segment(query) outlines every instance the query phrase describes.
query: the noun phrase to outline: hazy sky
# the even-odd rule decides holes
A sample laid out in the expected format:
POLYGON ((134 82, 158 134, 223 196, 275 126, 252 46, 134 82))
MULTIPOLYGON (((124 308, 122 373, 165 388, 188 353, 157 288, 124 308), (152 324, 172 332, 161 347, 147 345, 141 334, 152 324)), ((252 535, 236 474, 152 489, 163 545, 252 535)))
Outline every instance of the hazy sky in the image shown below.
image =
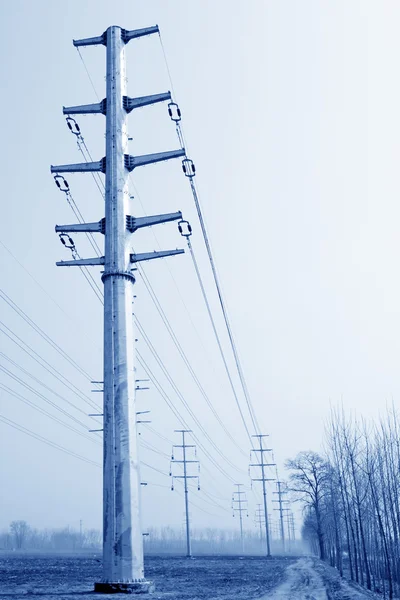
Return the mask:
MULTIPOLYGON (((83 377, 0 298, 1 321, 96 404, 102 395, 91 393, 90 378, 102 380, 102 307, 78 270, 56 268, 55 260, 70 258, 54 231, 54 225, 76 221, 50 174, 50 165, 83 161, 62 115, 62 106, 94 102, 97 98, 72 39, 99 35, 112 23, 130 29, 159 24, 191 156, 196 163, 198 188, 254 408, 283 475, 283 461, 304 449, 320 450, 330 403, 343 402, 346 409, 375 417, 399 397, 398 358, 400 354, 400 286, 398 281, 399 223, 400 87, 398 77, 400 4, 395 0, 269 0, 184 2, 180 0, 31 2, 18 0, 1 4, 1 49, 2 213, 0 239, 29 272, 30 276, 0 244, 1 289, 90 375, 83 377)), ((173 344, 139 277, 135 312, 174 380, 209 436, 233 465, 226 464, 205 438, 165 378, 140 334, 137 345, 170 399, 206 449, 227 473, 224 477, 199 447, 202 492, 193 491, 193 526, 235 526, 229 506, 234 481, 248 484, 249 444, 226 378, 188 254, 146 265, 145 270, 165 312, 218 414, 238 444, 233 444, 212 415, 173 344)), ((101 469, 42 443, 0 421, 0 529, 16 518, 38 526, 101 526, 101 469)), ((181 494, 168 489, 170 442, 180 443, 174 429, 182 426, 153 385, 138 395, 138 410, 151 410, 152 431, 141 425, 141 458, 164 474, 143 466, 144 526, 182 523, 184 506, 181 494)), ((84 415, 93 410, 1 332, 0 364, 32 389, 1 370, 0 383, 83 433, 97 424, 84 415), (82 423, 77 423, 33 393, 33 388, 82 423)), ((177 160, 134 171, 133 214, 182 211, 194 228, 193 243, 228 354, 228 348, 188 183, 177 160)), ((100 435, 86 439, 1 389, 0 415, 100 465, 101 461, 100 435)), ((129 95, 138 96, 171 89, 158 35, 130 42, 127 49, 129 95)), ((179 147, 164 104, 130 114, 131 155, 162 151, 179 147)), ((74 198, 87 221, 103 218, 104 204, 90 174, 68 176, 74 198)), ((135 249, 175 248, 184 244, 173 223, 135 234, 135 249)), ((77 118, 94 161, 104 156, 104 117, 97 115, 77 118)), ((81 51, 99 97, 105 97, 105 48, 92 46, 81 51)), ((94 255, 83 236, 73 236, 82 257, 94 255)), ((256 499, 249 489, 251 528, 256 499)), ((138 365, 137 377, 146 377, 138 365)), ((92 274, 100 281, 98 268, 92 274)))

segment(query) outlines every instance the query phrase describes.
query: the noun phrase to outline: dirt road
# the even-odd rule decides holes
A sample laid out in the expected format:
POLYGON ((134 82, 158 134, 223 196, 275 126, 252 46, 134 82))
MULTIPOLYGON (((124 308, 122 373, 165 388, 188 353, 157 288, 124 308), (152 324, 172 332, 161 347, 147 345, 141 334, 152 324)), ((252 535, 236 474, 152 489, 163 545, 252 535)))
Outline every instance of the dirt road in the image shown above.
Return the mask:
POLYGON ((285 582, 281 584, 274 590, 264 596, 259 600, 358 600, 377 599, 379 596, 352 584, 342 580, 336 571, 311 558, 302 558, 287 568, 285 582))

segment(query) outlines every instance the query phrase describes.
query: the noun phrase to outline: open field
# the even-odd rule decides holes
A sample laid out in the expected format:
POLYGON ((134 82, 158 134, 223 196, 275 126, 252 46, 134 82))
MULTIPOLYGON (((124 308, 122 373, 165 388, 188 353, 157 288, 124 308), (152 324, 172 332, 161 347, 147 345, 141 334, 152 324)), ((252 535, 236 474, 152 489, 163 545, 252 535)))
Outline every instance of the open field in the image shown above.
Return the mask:
MULTIPOLYGON (((151 596, 151 600, 342 600, 369 600, 383 598, 340 579, 338 572, 313 558, 275 558, 203 557, 190 560, 180 557, 146 557, 146 576, 156 584, 156 591, 151 596)), ((97 556, 83 557, 15 555, 0 558, 0 600, 16 600, 30 598, 39 598, 43 600, 86 600, 105 597, 93 592, 93 583, 101 579, 101 562, 97 556)))
MULTIPOLYGON (((156 584, 156 592, 151 596, 152 600, 164 599, 173 600, 233 600, 248 600, 263 596, 284 580, 285 569, 296 560, 288 558, 266 560, 262 558, 217 557, 197 558, 192 560, 174 557, 146 557, 146 576, 156 584)), ((31 597, 39 597, 43 600, 51 600, 78 599, 82 600, 105 597, 93 593, 93 583, 101 579, 101 564, 98 557, 21 556, 0 557, 0 598, 10 600, 31 597)))

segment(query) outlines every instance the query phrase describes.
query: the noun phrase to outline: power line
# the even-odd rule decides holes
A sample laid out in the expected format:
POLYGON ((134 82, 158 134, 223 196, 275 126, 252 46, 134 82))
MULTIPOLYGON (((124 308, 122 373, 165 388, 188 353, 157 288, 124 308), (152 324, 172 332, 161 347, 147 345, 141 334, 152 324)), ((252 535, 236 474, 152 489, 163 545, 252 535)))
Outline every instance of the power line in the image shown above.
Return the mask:
POLYGON ((198 265, 189 237, 187 237, 187 242, 192 260, 203 297, 217 343, 225 369, 240 415, 243 424, 250 442, 251 440, 251 435, 247 425, 233 381, 230 372, 222 345, 208 299, 203 282, 198 265))
POLYGON ((74 452, 42 436, 19 424, 12 420, 0 415, 0 420, 6 424, 44 443, 69 455, 79 459, 89 464, 91 464, 97 467, 101 467, 100 464, 74 452))
POLYGON ((51 338, 5 293, 1 288, 0 291, 0 297, 33 329, 52 347, 79 372, 85 377, 92 381, 93 379, 84 369, 79 366, 77 362, 73 359, 51 338))
POLYGON ((7 355, 0 351, 0 356, 1 356, 29 377, 46 389, 65 402, 76 410, 87 416, 87 413, 61 395, 35 376, 25 369, 20 365, 14 361, 7 355))
POLYGON ((0 383, 0 389, 1 389, 11 395, 33 408, 37 411, 45 415, 54 421, 57 422, 66 428, 89 440, 94 443, 99 444, 99 442, 70 425, 61 419, 60 419, 44 409, 36 405, 32 402, 7 386, 0 383))
POLYGON ((193 379, 214 416, 226 434, 240 452, 246 456, 243 450, 239 447, 237 442, 226 427, 215 409, 195 372, 175 333, 159 301, 156 296, 151 284, 143 270, 141 270, 143 280, 152 300, 164 323, 168 332, 193 379))
MULTIPOLYGON (((162 396, 180 424, 188 429, 188 425, 180 414, 177 410, 152 371, 141 355, 140 351, 137 351, 137 355, 138 361, 161 395, 162 396)), ((199 446, 215 467, 230 481, 234 481, 234 479, 217 463, 197 437, 193 435, 197 442, 199 446)))
POLYGON ((166 368, 164 363, 158 354, 149 338, 145 332, 138 319, 136 319, 139 331, 142 335, 145 342, 174 390, 197 425, 202 433, 212 446, 214 449, 231 467, 240 472, 240 469, 229 460, 221 451, 208 434, 192 410, 166 368))
MULTIPOLYGON (((209 261, 211 267, 219 301, 232 349, 238 373, 254 429, 258 432, 259 428, 244 375, 232 330, 228 316, 226 305, 223 297, 221 285, 218 276, 209 238, 206 227, 200 203, 199 197, 194 180, 195 171, 193 168, 193 172, 185 173, 189 179, 193 197, 198 216, 209 261)), ((183 128, 180 123, 180 115, 178 119, 174 119, 176 127, 178 138, 182 148, 188 148, 187 144, 184 138, 183 128)), ((172 78, 163 42, 160 33, 159 38, 172 90, 173 86, 172 78)), ((190 159, 186 159, 189 163, 193 164, 190 159)))
POLYGON ((52 406, 57 410, 75 422, 79 424, 86 429, 86 425, 81 421, 67 411, 66 411, 55 403, 36 390, 35 389, 2 365, 0 365, 0 370, 6 374, 12 379, 17 382, 31 392, 52 406))
POLYGON ((22 350, 26 353, 36 362, 78 397, 96 410, 100 410, 99 406, 94 403, 91 399, 82 392, 54 367, 49 363, 39 354, 34 350, 1 321, 0 322, 0 331, 22 350), (14 340, 4 329, 10 332, 18 341, 14 340))

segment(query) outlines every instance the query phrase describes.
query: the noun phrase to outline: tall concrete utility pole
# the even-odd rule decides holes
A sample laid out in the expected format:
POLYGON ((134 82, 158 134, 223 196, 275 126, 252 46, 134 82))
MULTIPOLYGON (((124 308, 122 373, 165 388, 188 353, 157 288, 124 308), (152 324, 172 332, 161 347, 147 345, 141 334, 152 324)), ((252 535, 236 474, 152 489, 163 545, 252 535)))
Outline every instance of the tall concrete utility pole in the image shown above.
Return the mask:
POLYGON ((141 156, 132 156, 128 153, 127 114, 136 108, 171 99, 171 92, 135 98, 127 97, 126 82, 125 46, 130 40, 159 32, 158 26, 129 31, 112 25, 101 36, 74 41, 74 46, 106 45, 106 98, 98 103, 63 108, 65 115, 98 113, 106 116, 106 156, 96 162, 51 166, 51 172, 57 174, 73 172, 101 172, 105 174, 105 218, 93 223, 57 226, 57 232, 97 232, 105 235, 105 251, 102 257, 59 262, 59 266, 103 265, 102 279, 104 286, 104 401, 103 413, 104 425, 103 487, 103 580, 95 584, 95 591, 107 593, 119 592, 140 593, 150 591, 152 586, 144 577, 143 554, 143 539, 140 520, 140 479, 137 446, 134 363, 135 355, 132 309, 135 262, 181 253, 184 250, 179 250, 134 254, 131 249, 131 236, 137 229, 182 218, 180 212, 176 213, 137 218, 130 214, 128 183, 129 172, 139 166, 185 156, 184 149, 141 156))
POLYGON ((274 481, 274 478, 266 478, 265 469, 267 467, 275 466, 275 463, 264 462, 264 454, 268 452, 272 452, 272 448, 263 448, 263 438, 269 435, 258 434, 251 436, 258 439, 260 448, 256 449, 251 449, 251 453, 259 453, 259 463, 250 463, 250 468, 257 467, 261 469, 261 478, 252 478, 252 481, 261 481, 263 489, 263 498, 265 522, 266 542, 266 553, 269 558, 271 556, 270 541, 268 518, 266 483, 268 481, 274 481))
POLYGON ((185 438, 185 434, 191 433, 191 430, 175 430, 176 433, 182 433, 182 444, 173 446, 173 450, 171 460, 174 463, 183 464, 183 475, 174 475, 171 470, 170 474, 172 478, 172 489, 174 489, 173 482, 174 479, 184 479, 184 485, 185 508, 186 520, 186 556, 191 559, 192 555, 190 533, 190 524, 189 503, 188 496, 189 492, 188 487, 188 479, 198 479, 198 490, 200 490, 199 475, 188 475, 187 464, 199 464, 199 460, 188 460, 186 452, 187 448, 196 448, 196 446, 187 444, 185 438), (176 460, 174 454, 174 449, 176 448, 182 449, 182 460, 176 460))
POLYGON ((283 505, 283 501, 282 497, 288 492, 282 489, 283 482, 279 481, 276 481, 277 491, 272 493, 278 495, 278 500, 272 500, 275 502, 279 503, 279 508, 273 510, 279 510, 280 516, 280 534, 282 547, 282 551, 285 552, 285 543, 284 524, 283 505))
POLYGON ((235 512, 239 513, 240 526, 241 546, 241 553, 244 554, 244 543, 243 526, 243 522, 242 513, 245 511, 248 517, 248 508, 247 503, 246 492, 241 490, 240 488, 243 487, 243 484, 235 484, 236 490, 234 490, 232 498, 232 504, 233 516, 235 516, 235 512))

